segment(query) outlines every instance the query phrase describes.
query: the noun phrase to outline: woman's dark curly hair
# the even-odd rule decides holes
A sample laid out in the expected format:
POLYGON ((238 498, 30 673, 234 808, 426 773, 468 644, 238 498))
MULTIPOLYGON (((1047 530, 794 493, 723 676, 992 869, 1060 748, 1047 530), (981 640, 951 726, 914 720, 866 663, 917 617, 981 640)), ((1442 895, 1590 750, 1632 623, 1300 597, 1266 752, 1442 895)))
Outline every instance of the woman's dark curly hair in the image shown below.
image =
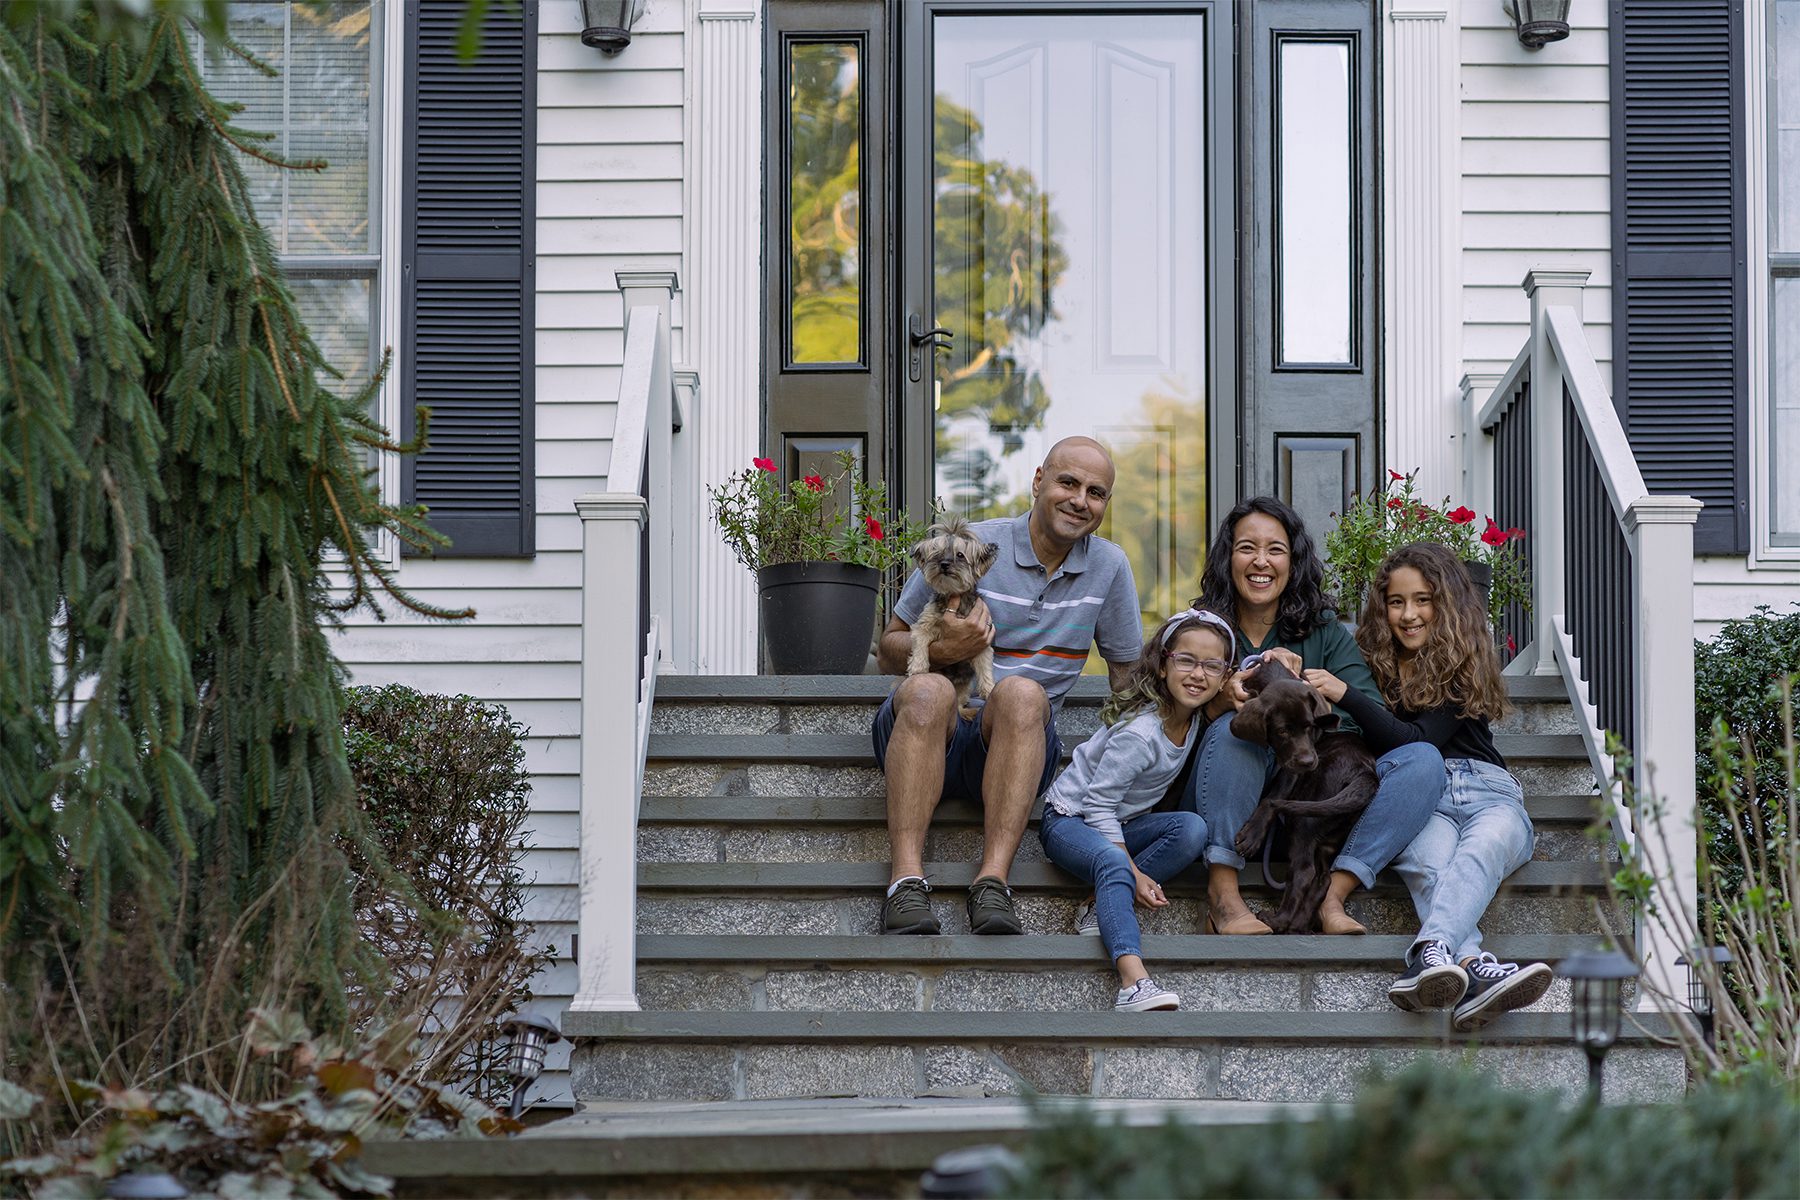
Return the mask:
POLYGON ((1242 627, 1236 613, 1237 596, 1231 576, 1231 559, 1237 523, 1252 513, 1261 513, 1277 520, 1287 532, 1290 554, 1290 578, 1279 599, 1275 631, 1280 642, 1298 642, 1335 615, 1336 602, 1324 592, 1325 565, 1298 512, 1274 496, 1260 496, 1241 501, 1226 515, 1207 551, 1201 583, 1201 595, 1192 602, 1192 607, 1205 608, 1224 615, 1235 626, 1242 627))

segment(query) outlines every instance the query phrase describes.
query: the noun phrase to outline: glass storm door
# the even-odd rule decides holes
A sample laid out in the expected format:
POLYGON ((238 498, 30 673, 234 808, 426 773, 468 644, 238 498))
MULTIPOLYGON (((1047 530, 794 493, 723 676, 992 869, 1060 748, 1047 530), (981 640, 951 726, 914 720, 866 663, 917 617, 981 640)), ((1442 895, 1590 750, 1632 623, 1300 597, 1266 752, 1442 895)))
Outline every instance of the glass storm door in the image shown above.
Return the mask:
POLYGON ((1033 473, 1052 443, 1071 435, 1093 436, 1109 447, 1119 467, 1115 493, 1100 533, 1128 550, 1145 619, 1152 624, 1195 594, 1210 518, 1208 447, 1215 436, 1233 437, 1230 327, 1230 241, 1229 19, 1201 4, 1159 11, 965 11, 944 3, 924 5, 906 32, 908 75, 930 83, 907 107, 902 201, 908 326, 902 356, 902 453, 911 507, 922 497, 974 519, 1016 513, 1028 506, 1033 473))

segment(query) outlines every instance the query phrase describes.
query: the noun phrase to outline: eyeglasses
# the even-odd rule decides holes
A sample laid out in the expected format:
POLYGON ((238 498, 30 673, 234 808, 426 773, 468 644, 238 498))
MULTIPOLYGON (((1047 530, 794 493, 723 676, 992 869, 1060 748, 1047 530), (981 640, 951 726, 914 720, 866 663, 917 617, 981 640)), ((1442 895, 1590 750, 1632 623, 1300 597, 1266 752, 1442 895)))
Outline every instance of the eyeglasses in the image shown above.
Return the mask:
POLYGON ((1226 660, 1215 658, 1199 659, 1185 653, 1177 653, 1168 656, 1167 661, 1170 668, 1184 674, 1199 670, 1209 677, 1222 678, 1230 667, 1226 660))

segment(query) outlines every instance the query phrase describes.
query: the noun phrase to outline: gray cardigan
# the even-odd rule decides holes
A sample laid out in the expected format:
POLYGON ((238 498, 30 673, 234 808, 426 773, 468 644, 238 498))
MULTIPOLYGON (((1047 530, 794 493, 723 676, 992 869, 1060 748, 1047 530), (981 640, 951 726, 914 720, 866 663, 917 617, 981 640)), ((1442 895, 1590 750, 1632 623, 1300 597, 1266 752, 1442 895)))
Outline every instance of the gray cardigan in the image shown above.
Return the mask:
POLYGON ((1099 731, 1076 749, 1069 766, 1059 775, 1046 794, 1045 804, 1063 815, 1080 817, 1111 841, 1123 843, 1123 823, 1151 809, 1163 797, 1193 747, 1202 718, 1196 711, 1182 745, 1173 744, 1163 731, 1161 717, 1152 709, 1099 731))

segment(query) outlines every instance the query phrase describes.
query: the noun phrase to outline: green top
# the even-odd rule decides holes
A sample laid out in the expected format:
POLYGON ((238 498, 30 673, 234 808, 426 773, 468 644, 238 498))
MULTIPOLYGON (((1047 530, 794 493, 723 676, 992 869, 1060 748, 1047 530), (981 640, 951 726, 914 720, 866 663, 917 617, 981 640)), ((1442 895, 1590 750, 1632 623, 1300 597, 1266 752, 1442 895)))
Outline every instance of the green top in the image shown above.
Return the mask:
MULTIPOLYGON (((1348 627, 1343 624, 1329 611, 1309 635, 1298 641, 1279 640, 1273 628, 1260 645, 1252 645, 1240 627, 1237 636, 1240 658, 1279 646, 1298 654, 1307 668, 1321 668, 1333 674, 1349 687, 1365 694, 1378 703, 1385 704, 1368 666, 1348 627)), ((1347 732, 1360 733, 1362 729, 1341 706, 1333 706, 1340 719, 1340 728, 1347 732)))

